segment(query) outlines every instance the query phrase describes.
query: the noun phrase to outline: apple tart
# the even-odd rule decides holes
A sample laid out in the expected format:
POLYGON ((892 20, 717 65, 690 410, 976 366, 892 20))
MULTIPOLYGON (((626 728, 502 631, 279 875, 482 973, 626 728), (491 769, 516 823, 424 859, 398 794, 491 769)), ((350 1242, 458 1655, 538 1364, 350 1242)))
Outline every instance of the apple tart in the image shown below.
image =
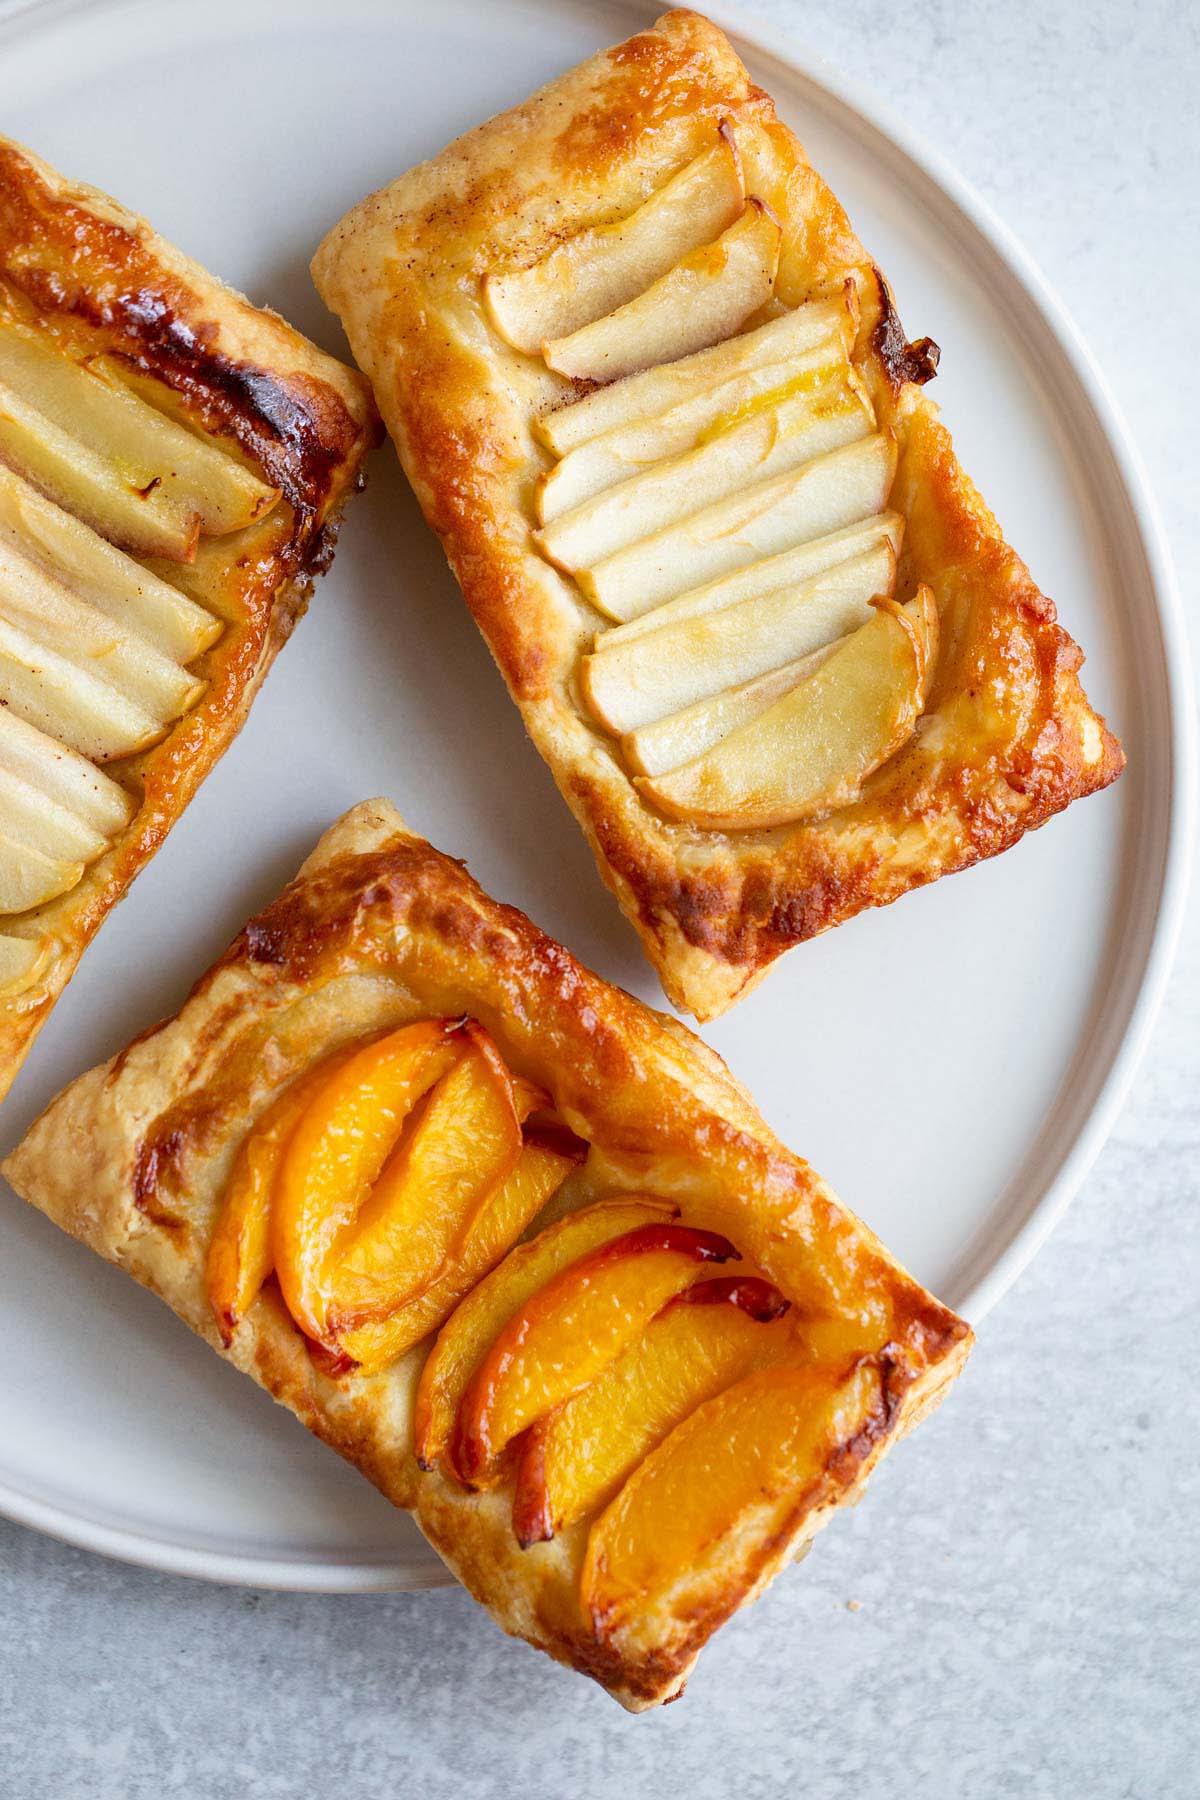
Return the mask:
POLYGON ((318 249, 313 274, 369 376, 406 470, 525 720, 673 1001, 707 1019, 740 997, 785 949, 861 911, 997 852, 1121 771, 1122 750, 1079 686, 1080 654, 961 468, 924 385, 936 371, 937 346, 905 338, 890 290, 832 195, 719 30, 693 12, 677 11, 465 137, 352 210, 318 249))
POLYGON ((489 898, 459 864, 410 833, 387 801, 360 804, 329 830, 292 885, 248 926, 173 1017, 79 1079, 53 1102, 3 1168, 19 1194, 144 1284, 416 1519, 445 1562, 506 1629, 593 1677, 635 1711, 676 1696, 706 1638, 800 1552, 837 1507, 855 1499, 881 1455, 937 1402, 969 1352, 969 1329, 903 1271, 807 1165, 780 1145, 719 1058, 681 1025, 592 975, 520 913, 489 898))
POLYGON ((366 383, 270 314, 226 288, 102 193, 68 182, 23 148, 0 138, 0 1067, 1 1096, 91 938, 238 730, 258 685, 304 607, 315 577, 330 561, 338 518, 379 427, 366 383))

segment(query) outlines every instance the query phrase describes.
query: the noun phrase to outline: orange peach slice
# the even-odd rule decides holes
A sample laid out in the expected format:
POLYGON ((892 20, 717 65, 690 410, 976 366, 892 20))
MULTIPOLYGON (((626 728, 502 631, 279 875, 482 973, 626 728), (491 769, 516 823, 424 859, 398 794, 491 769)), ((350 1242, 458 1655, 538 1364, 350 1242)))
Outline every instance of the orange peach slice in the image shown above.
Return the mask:
POLYGON ((206 1273, 207 1294, 226 1346, 274 1267, 269 1233, 271 1197, 279 1163, 304 1110, 314 1093, 353 1052, 336 1053, 296 1080, 269 1106, 244 1140, 235 1158, 208 1254, 206 1273))
POLYGON ((646 1455, 696 1407, 762 1365, 780 1360, 797 1346, 784 1317, 790 1303, 762 1278, 732 1276, 694 1283, 672 1298, 631 1347, 578 1395, 530 1428, 522 1444, 513 1505, 513 1527, 522 1548, 546 1539, 607 1503, 646 1455))
POLYGON ((598 1636, 633 1656, 650 1620, 659 1655, 687 1654, 694 1646, 698 1620, 705 1636, 723 1622, 790 1553, 789 1536, 802 1517, 833 1497, 835 1486, 865 1460, 887 1425, 888 1405, 877 1366, 865 1362, 846 1375, 815 1367, 777 1367, 756 1372, 696 1409, 644 1460, 591 1530, 581 1578, 581 1600, 598 1636))
POLYGON ((602 1244, 625 1235, 640 1225, 669 1220, 675 1211, 668 1202, 645 1196, 610 1200, 570 1214, 550 1226, 529 1243, 516 1248, 466 1296, 444 1325, 424 1366, 416 1396, 414 1425, 416 1458, 427 1469, 433 1468, 448 1448, 462 1396, 489 1347, 518 1310, 561 1271, 602 1244))
POLYGON ((340 1333, 342 1350, 367 1374, 391 1363, 445 1321, 461 1299, 501 1260, 561 1185, 579 1157, 534 1143, 527 1143, 511 1173, 488 1193, 452 1263, 444 1267, 434 1280, 385 1319, 340 1333))
POLYGON ((380 1320, 421 1294, 452 1258, 491 1191, 511 1173, 521 1153, 522 1141, 512 1077, 480 1027, 467 1025, 467 1045, 460 1060, 435 1084, 419 1117, 382 1170, 360 1212, 335 1246, 329 1279, 329 1326, 343 1341, 345 1330, 380 1320))
POLYGON ((522 1431, 590 1383, 638 1337, 666 1300, 695 1279, 697 1264, 728 1261, 737 1255, 732 1245, 720 1235, 666 1220, 644 1225, 602 1245, 562 1271, 511 1317, 471 1379, 460 1407, 452 1455, 455 1468, 467 1483, 479 1482, 493 1469, 509 1443, 522 1431))
POLYGON ((354 1220, 395 1146, 412 1107, 464 1054, 459 1023, 428 1019, 399 1029, 356 1052, 318 1087, 289 1141, 279 1168, 271 1204, 271 1247, 279 1283, 289 1312, 304 1334, 319 1342, 328 1342, 331 1297, 328 1276, 330 1256, 343 1229, 354 1220))

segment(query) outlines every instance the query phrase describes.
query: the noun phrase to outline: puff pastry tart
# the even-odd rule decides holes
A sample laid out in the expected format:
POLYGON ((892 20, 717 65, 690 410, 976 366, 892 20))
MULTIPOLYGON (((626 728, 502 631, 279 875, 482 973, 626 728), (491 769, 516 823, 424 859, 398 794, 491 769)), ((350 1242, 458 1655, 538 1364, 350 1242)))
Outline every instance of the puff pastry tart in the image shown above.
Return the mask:
POLYGON ((832 195, 716 27, 681 10, 474 131, 352 210, 317 251, 313 275, 369 375, 405 467, 527 723, 673 1001, 706 1019, 729 1006, 792 944, 998 850, 1121 771, 1122 749, 1088 703, 1076 675, 1082 657, 962 470, 923 385, 936 369, 936 345, 906 341, 889 289, 832 195))
POLYGON ((838 1506, 855 1499, 880 1456, 939 1399, 968 1354, 969 1329, 903 1271, 807 1165, 779 1144, 718 1057, 683 1027, 591 974, 518 912, 489 898, 459 865, 407 831, 389 802, 360 804, 327 833, 297 878, 198 983, 180 1012, 60 1094, 3 1168, 20 1195, 163 1297, 183 1319, 413 1515, 448 1565, 506 1629, 595 1678, 633 1710, 674 1696, 708 1635, 802 1550, 838 1506))
POLYGON ((303 608, 315 576, 330 561, 337 519, 379 428, 367 384, 283 323, 225 287, 102 193, 70 183, 17 144, 0 138, 0 1097, 96 930, 237 732, 260 682, 303 608))

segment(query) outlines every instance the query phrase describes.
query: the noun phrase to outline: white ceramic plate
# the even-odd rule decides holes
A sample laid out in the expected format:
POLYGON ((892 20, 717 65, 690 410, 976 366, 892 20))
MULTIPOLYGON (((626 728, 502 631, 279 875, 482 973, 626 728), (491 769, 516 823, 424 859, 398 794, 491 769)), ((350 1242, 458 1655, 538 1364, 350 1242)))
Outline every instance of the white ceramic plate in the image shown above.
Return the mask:
MULTIPOLYGON (((909 333, 934 335, 944 351, 936 392, 969 469, 1088 655, 1087 686, 1131 749, 1126 778, 1003 857, 804 946, 707 1036, 748 1084, 785 1140, 802 1150, 923 1280, 977 1321, 1027 1260, 1079 1184, 1125 1093, 1165 977, 1183 890, 1190 758, 1180 630, 1155 518, 1110 402, 1069 324, 1023 255, 954 176, 827 67, 718 8, 893 281, 909 333)), ((63 1084, 179 1002, 194 976, 292 871, 326 823, 356 799, 386 791, 419 828, 609 977, 660 1003, 657 987, 513 710, 388 450, 350 513, 335 566, 260 697, 245 732, 85 959, 3 1110, 5 1147, 63 1084)), ((654 15, 649 6, 378 0, 207 0, 204 5, 113 0, 87 6, 41 4, 0 12, 0 113, 7 131, 143 212, 192 254, 338 352, 345 348, 306 276, 311 248, 346 207, 463 130, 654 15)), ((0 1198, 0 1277, 5 1376, 0 1388, 0 1510, 74 1542, 161 1568, 262 1585, 345 1590, 433 1585, 445 1576, 413 1526, 131 1283, 5 1193, 0 1198)))

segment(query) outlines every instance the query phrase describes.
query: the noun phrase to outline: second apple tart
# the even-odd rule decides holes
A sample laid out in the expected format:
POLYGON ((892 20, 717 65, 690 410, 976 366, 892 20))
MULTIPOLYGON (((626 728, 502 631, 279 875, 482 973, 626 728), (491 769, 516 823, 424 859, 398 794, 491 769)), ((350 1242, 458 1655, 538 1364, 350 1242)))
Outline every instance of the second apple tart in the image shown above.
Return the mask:
POLYGON ((683 10, 571 72, 361 203, 326 237, 313 273, 369 375, 404 465, 529 728, 673 1001, 705 1019, 725 1010, 789 947, 867 908, 994 854, 1121 771, 1122 751, 1078 683, 1080 654, 963 471, 924 387, 937 368, 936 345, 905 338, 891 292, 833 196, 719 30, 683 10))
POLYGON ((254 694, 332 555, 337 522, 379 428, 364 380, 318 350, 274 314, 254 307, 165 242, 146 223, 97 191, 68 181, 20 146, 0 138, 0 1098, 94 932, 152 854, 240 727, 254 694))

